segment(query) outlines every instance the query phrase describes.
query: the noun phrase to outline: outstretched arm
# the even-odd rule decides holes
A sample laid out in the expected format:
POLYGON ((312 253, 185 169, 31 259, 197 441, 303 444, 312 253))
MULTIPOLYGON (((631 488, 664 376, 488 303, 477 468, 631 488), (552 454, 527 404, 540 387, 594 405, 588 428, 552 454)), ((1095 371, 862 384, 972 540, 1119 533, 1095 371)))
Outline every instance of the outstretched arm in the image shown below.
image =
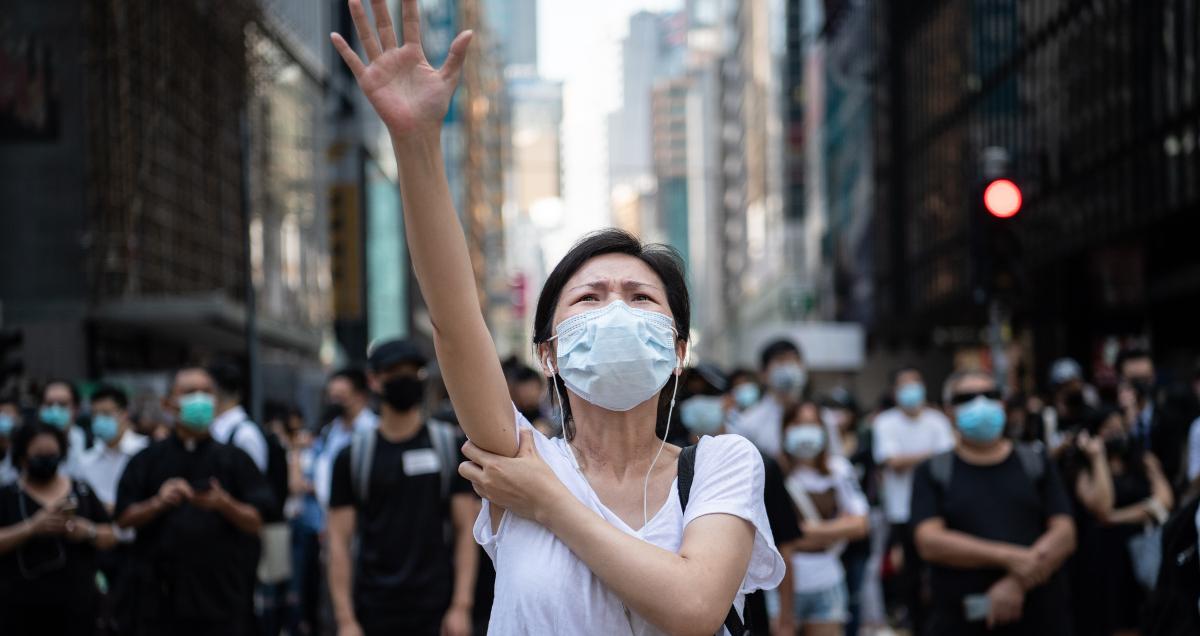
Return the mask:
POLYGON ((378 35, 373 31, 360 0, 348 0, 351 13, 369 62, 365 64, 338 33, 331 36, 333 43, 356 78, 360 88, 388 128, 396 155, 407 239, 417 281, 430 312, 437 356, 451 400, 465 432, 476 446, 504 456, 515 456, 517 445, 510 398, 492 339, 484 321, 464 233, 455 212, 445 172, 440 143, 441 126, 459 78, 472 33, 466 30, 454 40, 442 69, 433 69, 421 48, 417 0, 402 1, 403 46, 398 45, 385 0, 372 0, 378 35))

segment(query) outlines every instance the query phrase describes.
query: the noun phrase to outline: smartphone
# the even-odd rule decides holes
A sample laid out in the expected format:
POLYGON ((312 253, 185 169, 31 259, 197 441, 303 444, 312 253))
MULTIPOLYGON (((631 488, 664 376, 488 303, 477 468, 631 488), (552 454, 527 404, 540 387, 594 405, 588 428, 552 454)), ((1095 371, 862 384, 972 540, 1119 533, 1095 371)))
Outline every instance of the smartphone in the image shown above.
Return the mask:
POLYGON ((969 622, 980 622, 986 620, 991 610, 989 597, 985 594, 974 594, 964 597, 963 602, 965 618, 969 622))
POLYGON ((69 496, 63 503, 58 511, 67 516, 74 516, 78 509, 78 502, 77 498, 73 496, 69 496))
POLYGON ((211 482, 207 479, 197 479, 189 481, 193 491, 198 494, 208 491, 211 487, 211 482))

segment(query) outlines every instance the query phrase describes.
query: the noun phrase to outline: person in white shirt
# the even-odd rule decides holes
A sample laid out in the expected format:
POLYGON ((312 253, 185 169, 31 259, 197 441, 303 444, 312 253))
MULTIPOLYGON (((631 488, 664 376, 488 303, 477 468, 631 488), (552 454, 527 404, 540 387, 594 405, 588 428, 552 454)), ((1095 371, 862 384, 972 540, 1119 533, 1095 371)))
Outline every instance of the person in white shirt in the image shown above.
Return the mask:
POLYGON ((91 396, 91 414, 92 430, 97 442, 92 448, 85 452, 80 461, 81 476, 91 487, 101 502, 111 514, 115 505, 117 485, 128 461, 149 444, 147 439, 131 430, 127 414, 128 400, 125 391, 113 386, 105 385, 98 388, 91 396))
POLYGON ((216 441, 238 447, 248 454, 261 473, 266 474, 268 466, 268 449, 266 440, 262 430, 252 419, 241 404, 243 377, 239 368, 231 363, 220 363, 209 369, 216 385, 216 416, 211 425, 210 435, 216 441))
POLYGON ((760 355, 762 379, 768 391, 759 402, 743 411, 735 423, 731 423, 731 431, 747 438, 764 454, 778 458, 782 451, 782 432, 780 424, 785 409, 797 403, 801 397, 807 384, 807 373, 799 346, 788 340, 777 340, 765 346, 760 355))
POLYGON ((828 442, 829 434, 815 403, 807 402, 789 408, 784 415, 784 460, 788 465, 787 490, 801 516, 802 538, 792 545, 790 577, 786 577, 780 587, 780 618, 795 620, 781 623, 780 630, 791 635, 798 624, 806 636, 833 636, 841 634, 849 617, 849 593, 841 557, 847 543, 867 536, 869 505, 859 486, 854 468, 845 458, 831 452, 828 442))
POLYGON ((38 419, 64 432, 67 438, 69 451, 61 469, 67 475, 73 478, 80 478, 79 463, 84 453, 89 447, 86 434, 75 422, 80 404, 80 396, 74 385, 67 380, 55 379, 47 383, 43 388, 40 407, 38 413, 38 419))
POLYGON ((874 439, 873 450, 874 459, 882 468, 882 493, 885 516, 890 526, 889 549, 900 546, 903 556, 895 590, 902 598, 891 600, 902 603, 908 610, 908 619, 917 632, 920 628, 921 611, 919 573, 915 565, 919 560, 909 523, 912 485, 914 469, 932 455, 952 449, 956 442, 949 419, 941 412, 927 405, 925 384, 921 373, 913 368, 902 368, 894 374, 893 390, 897 406, 878 415, 873 424, 874 439))
POLYGON ((469 439, 459 471, 485 500, 474 534, 496 564, 495 597, 488 632, 494 634, 603 634, 718 633, 730 625, 740 634, 744 594, 779 584, 785 566, 774 546, 763 503, 764 465, 753 445, 739 436, 706 437, 690 451, 665 444, 690 335, 690 309, 682 259, 670 247, 649 245, 617 229, 590 234, 570 249, 546 280, 535 311, 534 338, 539 363, 559 399, 564 435, 551 439, 536 431, 513 406, 497 352, 484 317, 466 240, 447 181, 439 139, 473 33, 463 32, 452 41, 443 68, 435 69, 424 57, 417 0, 403 0, 403 19, 394 25, 383 2, 374 2, 374 30, 360 0, 348 0, 367 62, 337 33, 330 37, 367 99, 388 128, 395 152, 409 254, 429 313, 439 365, 459 421, 469 439))
POLYGON ((348 445, 357 431, 377 429, 378 417, 369 407, 370 393, 366 373, 360 370, 347 368, 335 372, 328 381, 326 387, 326 407, 321 419, 326 426, 313 447, 315 458, 313 485, 318 500, 325 510, 329 504, 333 464, 338 454, 348 445))

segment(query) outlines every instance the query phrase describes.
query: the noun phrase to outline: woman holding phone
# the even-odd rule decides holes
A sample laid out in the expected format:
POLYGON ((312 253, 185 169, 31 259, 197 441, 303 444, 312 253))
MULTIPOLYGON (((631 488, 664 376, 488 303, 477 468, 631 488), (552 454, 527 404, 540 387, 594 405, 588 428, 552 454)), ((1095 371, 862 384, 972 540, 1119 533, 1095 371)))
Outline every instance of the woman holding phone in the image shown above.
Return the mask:
POLYGON ((680 259, 672 249, 645 245, 628 234, 612 230, 587 237, 573 248, 549 276, 536 308, 534 346, 543 373, 551 380, 564 421, 564 436, 551 439, 534 430, 512 405, 495 347, 483 318, 465 238, 452 204, 440 146, 440 131, 473 34, 465 31, 453 41, 443 67, 435 70, 422 53, 417 0, 403 0, 402 47, 383 0, 373 0, 374 29, 360 0, 348 4, 367 60, 363 61, 339 34, 332 41, 390 132, 396 155, 407 238, 416 276, 433 321, 435 348, 449 394, 469 442, 463 449, 469 461, 459 468, 486 500, 474 533, 494 561, 498 577, 489 633, 655 634, 664 632, 693 634, 742 633, 741 609, 745 593, 778 585, 785 567, 774 547, 763 504, 763 463, 754 447, 738 436, 706 437, 687 455, 663 442, 674 405, 675 386, 687 349, 691 312, 680 259))
POLYGON ((0 633, 16 636, 39 634, 91 634, 95 631, 98 597, 96 586, 96 550, 110 548, 116 543, 108 515, 99 499, 85 483, 71 479, 58 470, 69 450, 64 432, 54 427, 39 422, 22 426, 15 431, 12 441, 13 464, 22 470, 18 482, 0 489, 0 633))

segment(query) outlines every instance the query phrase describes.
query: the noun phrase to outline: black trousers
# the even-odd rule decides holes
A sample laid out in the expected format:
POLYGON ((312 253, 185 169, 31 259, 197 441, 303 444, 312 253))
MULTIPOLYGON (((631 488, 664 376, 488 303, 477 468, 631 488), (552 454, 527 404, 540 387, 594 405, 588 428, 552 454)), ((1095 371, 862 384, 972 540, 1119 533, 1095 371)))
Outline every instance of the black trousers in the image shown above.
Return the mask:
POLYGON ((894 576, 892 587, 893 594, 892 603, 906 608, 908 620, 914 634, 920 634, 927 614, 922 593, 922 563, 915 545, 915 536, 911 524, 903 523, 890 525, 888 544, 889 550, 896 545, 900 545, 903 555, 903 566, 894 576))

